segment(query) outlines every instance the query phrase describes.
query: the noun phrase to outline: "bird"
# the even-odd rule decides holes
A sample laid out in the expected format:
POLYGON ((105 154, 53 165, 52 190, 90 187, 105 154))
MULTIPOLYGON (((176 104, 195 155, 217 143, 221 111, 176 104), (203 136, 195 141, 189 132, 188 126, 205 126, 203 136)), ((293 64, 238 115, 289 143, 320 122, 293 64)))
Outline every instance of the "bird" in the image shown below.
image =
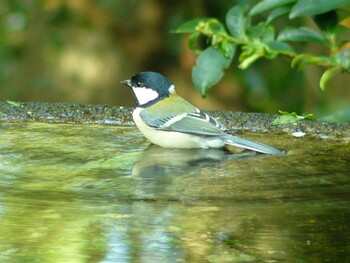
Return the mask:
POLYGON ((133 119, 140 132, 152 143, 159 146, 167 148, 181 148, 185 149, 198 148, 223 148, 228 145, 242 148, 261 153, 273 155, 282 155, 284 152, 267 145, 246 139, 227 133, 227 129, 220 122, 210 115, 194 106, 176 93, 174 84, 160 73, 151 71, 144 71, 134 75, 129 79, 120 82, 132 89, 133 94, 136 99, 136 106, 132 113, 133 119))

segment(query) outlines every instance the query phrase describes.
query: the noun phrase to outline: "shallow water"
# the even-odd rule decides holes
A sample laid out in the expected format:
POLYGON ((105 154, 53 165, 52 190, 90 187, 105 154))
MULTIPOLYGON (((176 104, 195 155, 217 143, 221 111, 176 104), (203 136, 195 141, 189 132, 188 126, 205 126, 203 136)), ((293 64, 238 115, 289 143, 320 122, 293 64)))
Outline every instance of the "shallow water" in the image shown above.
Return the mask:
POLYGON ((170 150, 157 147, 150 147, 135 128, 97 125, 21 124, 0 124, 0 262, 340 262, 346 262, 349 255, 350 191, 350 148, 348 142, 305 138, 296 138, 286 135, 275 136, 272 143, 267 141, 266 135, 244 134, 249 138, 264 142, 290 152, 285 156, 256 155, 248 152, 229 154, 221 150, 170 150))

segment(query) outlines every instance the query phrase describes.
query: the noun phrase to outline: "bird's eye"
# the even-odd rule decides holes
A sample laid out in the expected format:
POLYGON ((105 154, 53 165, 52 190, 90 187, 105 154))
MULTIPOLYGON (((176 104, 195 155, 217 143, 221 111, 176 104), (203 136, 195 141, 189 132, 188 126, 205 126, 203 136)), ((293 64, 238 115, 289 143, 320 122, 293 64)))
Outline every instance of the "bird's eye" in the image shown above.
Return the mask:
POLYGON ((138 87, 142 87, 140 86, 142 85, 141 82, 137 82, 136 84, 138 87))

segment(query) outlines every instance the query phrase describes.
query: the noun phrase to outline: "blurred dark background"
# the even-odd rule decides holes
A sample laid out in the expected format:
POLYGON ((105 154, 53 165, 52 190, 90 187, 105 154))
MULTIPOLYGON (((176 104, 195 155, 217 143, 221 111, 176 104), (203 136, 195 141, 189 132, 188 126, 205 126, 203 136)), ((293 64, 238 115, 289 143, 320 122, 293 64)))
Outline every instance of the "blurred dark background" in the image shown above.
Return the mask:
MULTIPOLYGON (((342 120, 345 115, 350 116, 350 76, 345 74, 339 74, 331 81, 329 89, 323 92, 319 89, 319 79, 324 69, 311 65, 300 72, 290 67, 290 59, 281 57, 274 60, 260 60, 248 69, 243 71, 237 68, 237 61, 227 70, 224 79, 210 91, 206 99, 202 99, 192 84, 191 70, 195 63, 195 57, 187 45, 187 36, 170 33, 182 23, 196 17, 216 17, 224 22, 226 11, 239 1, 225 0, 218 1, 206 0, 73 0, 1 0, 0 5, 0 100, 51 102, 72 102, 132 106, 133 98, 130 92, 119 82, 140 71, 149 70, 158 71, 168 77, 176 85, 178 93, 199 107, 206 109, 252 111, 275 113, 279 110, 292 111, 299 113, 313 113, 318 117, 329 120, 342 120)), ((306 44, 298 47, 303 53, 326 54, 320 45, 306 44)), ((296 25, 314 25, 310 19, 303 18, 292 22, 296 25)), ((274 25, 285 26, 292 21, 280 19, 274 25)))

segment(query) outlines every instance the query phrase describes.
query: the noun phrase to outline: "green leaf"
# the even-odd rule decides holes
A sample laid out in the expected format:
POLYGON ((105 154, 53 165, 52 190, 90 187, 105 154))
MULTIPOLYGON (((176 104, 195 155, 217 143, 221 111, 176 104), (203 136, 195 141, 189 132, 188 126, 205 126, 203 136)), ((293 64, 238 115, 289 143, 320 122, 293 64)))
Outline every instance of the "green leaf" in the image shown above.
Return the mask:
POLYGON ((263 22, 251 27, 247 30, 247 35, 250 40, 261 42, 266 42, 273 41, 275 38, 275 32, 273 27, 263 22))
POLYGON ((200 22, 204 22, 204 23, 210 19, 208 18, 195 18, 195 19, 188 21, 180 25, 174 32, 175 33, 193 33, 197 31, 196 29, 200 22))
POLYGON ((284 111, 279 110, 279 113, 282 115, 292 116, 297 118, 298 114, 297 116, 296 112, 291 112, 291 113, 284 111))
POLYGON ((226 16, 226 24, 229 31, 234 38, 238 40, 244 40, 246 39, 246 35, 245 33, 249 23, 248 19, 244 14, 246 10, 246 7, 242 5, 237 5, 235 6, 229 10, 226 16))
POLYGON ((326 70, 323 74, 320 80, 320 86, 321 90, 325 90, 327 87, 330 80, 339 70, 337 67, 333 67, 326 70))
POLYGON ((211 39, 211 46, 216 46, 222 42, 223 41, 223 37, 222 36, 218 34, 214 34, 211 39))
POLYGON ((282 124, 297 123, 298 121, 307 119, 310 120, 314 120, 316 119, 314 115, 312 114, 308 114, 304 116, 297 115, 295 112, 289 113, 285 111, 280 111, 278 112, 282 115, 278 117, 271 123, 276 124, 282 124))
POLYGON ((308 114, 302 117, 305 119, 310 120, 316 120, 316 117, 312 114, 308 114))
POLYGON ((350 49, 346 49, 337 54, 336 58, 340 66, 342 71, 348 71, 349 73, 350 67, 350 49))
POLYGON ((15 107, 20 107, 21 104, 18 102, 16 102, 8 100, 6 102, 12 106, 15 107))
POLYGON ((292 8, 292 5, 288 5, 286 6, 280 7, 275 9, 271 11, 266 21, 267 24, 271 23, 271 22, 279 17, 284 15, 290 12, 292 8))
POLYGON ((223 70, 227 68, 231 64, 233 56, 231 57, 227 57, 219 50, 221 49, 216 49, 212 47, 209 47, 203 51, 197 59, 197 64, 192 70, 192 77, 194 84, 197 88, 202 96, 204 97, 209 89, 214 85, 219 82, 222 77, 224 73, 223 70))
POLYGON ((291 63, 291 67, 293 68, 297 67, 300 69, 308 65, 312 64, 324 66, 326 67, 335 66, 336 64, 334 59, 329 57, 322 57, 314 56, 307 54, 301 54, 294 57, 291 63))
POLYGON ((271 41, 267 43, 266 42, 267 47, 272 50, 282 54, 289 55, 293 55, 295 53, 292 47, 289 45, 283 42, 279 41, 271 41))
POLYGON ((226 40, 221 42, 221 50, 225 57, 229 58, 233 58, 236 50, 236 45, 235 45, 231 43, 226 40))
POLYGON ((299 16, 310 16, 320 14, 340 7, 344 5, 349 4, 349 0, 298 0, 294 7, 293 8, 289 16, 290 19, 292 19, 299 16))
POLYGON ((248 44, 241 47, 242 51, 239 57, 239 61, 240 63, 238 67, 241 69, 245 69, 247 68, 253 63, 257 60, 265 55, 265 47, 262 43, 259 43, 255 44, 248 44))
POLYGON ((298 28, 294 28, 290 27, 285 29, 281 31, 277 38, 278 41, 296 41, 303 42, 301 41, 308 42, 317 42, 322 44, 327 45, 327 39, 321 34, 309 28, 303 27, 298 28))
POLYGON ((221 23, 221 22, 216 19, 209 19, 208 21, 204 22, 202 22, 203 26, 199 27, 203 34, 210 36, 217 34, 224 35, 228 34, 227 33, 224 26, 221 23))
POLYGON ((285 124, 294 123, 298 122, 298 119, 296 117, 287 115, 284 115, 276 117, 274 121, 271 123, 277 125, 281 124, 285 124))
POLYGON ((296 2, 298 0, 265 0, 261 1, 253 7, 249 13, 250 17, 251 16, 264 12, 268 10, 273 9, 277 7, 280 7, 284 5, 296 2))
POLYGON ((199 32, 195 32, 191 34, 188 40, 188 44, 191 50, 196 51, 197 47, 196 46, 198 39, 198 38, 200 35, 200 33, 199 32))
POLYGON ((316 119, 314 115, 313 114, 309 114, 302 116, 296 114, 296 112, 287 113, 289 112, 279 110, 279 112, 281 115, 292 116, 298 119, 299 120, 307 119, 311 120, 315 120, 316 119))

